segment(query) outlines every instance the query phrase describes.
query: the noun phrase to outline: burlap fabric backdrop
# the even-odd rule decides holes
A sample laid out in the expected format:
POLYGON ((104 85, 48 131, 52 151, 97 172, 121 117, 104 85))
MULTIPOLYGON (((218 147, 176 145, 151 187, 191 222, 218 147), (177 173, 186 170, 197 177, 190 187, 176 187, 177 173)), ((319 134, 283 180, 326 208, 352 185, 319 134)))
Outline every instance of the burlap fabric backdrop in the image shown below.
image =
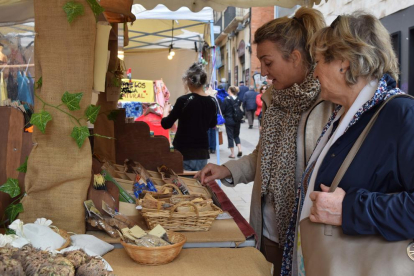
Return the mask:
MULTIPOLYGON (((91 151, 89 141, 86 141, 80 150, 70 134, 75 125, 68 116, 50 107, 44 108, 52 114, 53 120, 48 123, 45 135, 35 128, 33 138, 35 145, 29 158, 25 184, 27 195, 22 201, 25 211, 19 216, 25 223, 34 222, 37 217, 45 217, 51 219, 56 227, 82 234, 85 230, 85 214, 83 203, 87 196, 87 192, 91 177, 91 151)), ((61 97, 65 91, 73 92, 84 92, 80 111, 70 112, 78 118, 82 116, 86 107, 90 104, 93 81, 94 49, 96 30, 96 24, 94 16, 85 0, 78 0, 85 6, 85 14, 77 18, 69 25, 62 7, 68 0, 43 0, 34 2, 36 39, 35 46, 36 80, 42 76, 44 86, 36 92, 47 102, 56 105, 61 103, 61 97)), ((35 104, 35 112, 39 112, 43 106, 41 102, 36 99, 35 104)), ((61 109, 68 110, 63 105, 61 109)))

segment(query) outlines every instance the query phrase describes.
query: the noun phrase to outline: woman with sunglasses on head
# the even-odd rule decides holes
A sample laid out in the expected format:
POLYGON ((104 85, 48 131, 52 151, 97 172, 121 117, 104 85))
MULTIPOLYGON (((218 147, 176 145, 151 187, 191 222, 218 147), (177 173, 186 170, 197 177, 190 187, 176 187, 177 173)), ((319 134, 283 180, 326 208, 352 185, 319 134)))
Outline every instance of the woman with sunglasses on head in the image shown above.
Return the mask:
POLYGON ((210 164, 203 168, 195 177, 199 177, 204 184, 216 179, 222 179, 224 185, 233 186, 240 183, 247 183, 254 181, 251 203, 250 222, 256 233, 258 246, 268 260, 274 264, 274 275, 280 275, 283 250, 292 210, 294 206, 296 190, 307 161, 315 145, 321 131, 332 109, 332 104, 319 100, 320 85, 313 75, 314 64, 309 52, 309 41, 314 33, 325 26, 322 14, 316 10, 303 7, 297 10, 293 18, 284 17, 275 19, 261 26, 255 33, 255 42, 257 46, 257 56, 261 63, 261 74, 271 80, 272 86, 266 93, 262 94, 262 129, 260 139, 256 148, 252 153, 238 160, 228 162, 221 166, 210 164))
POLYGON ((377 18, 369 14, 358 12, 350 15, 339 16, 332 24, 316 33, 312 40, 310 50, 317 64, 313 74, 321 83, 321 98, 334 102, 337 106, 325 127, 309 162, 300 186, 300 193, 291 224, 293 230, 288 235, 288 241, 285 253, 285 268, 299 269, 291 275, 326 276, 332 275, 347 276, 367 276, 414 275, 414 142, 414 99, 406 96, 396 85, 398 78, 398 62, 392 47, 389 33, 377 18))

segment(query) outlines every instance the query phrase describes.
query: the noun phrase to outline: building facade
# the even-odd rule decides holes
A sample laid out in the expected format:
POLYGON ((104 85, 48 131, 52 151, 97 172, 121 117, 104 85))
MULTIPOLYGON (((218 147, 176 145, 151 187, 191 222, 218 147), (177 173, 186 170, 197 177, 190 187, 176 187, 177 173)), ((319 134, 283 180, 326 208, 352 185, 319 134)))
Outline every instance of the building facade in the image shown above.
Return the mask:
POLYGON ((260 63, 256 56, 256 46, 253 44, 255 31, 262 25, 270 20, 274 19, 274 7, 255 8, 247 9, 228 7, 224 12, 214 12, 215 21, 214 23, 216 30, 215 36, 216 54, 217 81, 225 79, 229 85, 238 85, 240 81, 244 81, 246 86, 255 85, 253 75, 260 74, 260 63))

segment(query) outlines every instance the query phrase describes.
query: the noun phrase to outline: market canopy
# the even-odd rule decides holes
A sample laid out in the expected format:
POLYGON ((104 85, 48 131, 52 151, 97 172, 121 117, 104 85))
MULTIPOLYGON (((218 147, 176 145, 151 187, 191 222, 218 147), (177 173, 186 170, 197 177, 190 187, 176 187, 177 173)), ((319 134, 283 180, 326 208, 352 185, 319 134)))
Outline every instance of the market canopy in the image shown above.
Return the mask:
POLYGON ((314 3, 319 4, 321 0, 253 0, 219 0, 221 1, 213 0, 148 0, 134 0, 134 4, 140 4, 148 9, 152 9, 159 4, 163 4, 171 10, 176 10, 182 7, 188 7, 191 11, 196 12, 200 11, 205 7, 210 7, 217 11, 222 11, 229 6, 237 7, 242 8, 259 7, 278 6, 287 8, 291 8, 296 5, 306 5, 311 7, 314 3))
POLYGON ((132 12, 136 17, 137 20, 132 24, 128 23, 129 45, 123 49, 128 52, 152 49, 168 49, 172 43, 175 49, 194 49, 196 42, 200 47, 203 42, 206 24, 213 20, 213 9, 206 7, 196 13, 185 7, 182 7, 176 11, 172 11, 163 5, 157 5, 153 10, 147 10, 141 5, 132 5, 132 12))
MULTIPOLYGON (((207 6, 217 11, 221 11, 230 6, 245 8, 265 6, 277 6, 290 8, 296 5, 302 5, 313 6, 313 4, 319 4, 321 0, 241 0, 177 0, 134 0, 134 4, 140 4, 148 10, 155 8, 158 4, 162 4, 171 10, 175 11, 182 7, 188 7, 191 11, 196 12, 200 11, 207 6)), ((23 22, 34 18, 33 0, 0 0, 0 23, 23 22)))

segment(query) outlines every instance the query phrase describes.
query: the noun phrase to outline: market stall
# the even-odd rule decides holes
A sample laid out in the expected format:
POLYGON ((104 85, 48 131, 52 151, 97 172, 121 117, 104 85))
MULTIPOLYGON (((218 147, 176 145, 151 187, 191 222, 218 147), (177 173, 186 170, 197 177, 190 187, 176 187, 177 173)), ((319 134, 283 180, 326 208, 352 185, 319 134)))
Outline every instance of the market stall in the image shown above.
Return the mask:
MULTIPOLYGON (((179 176, 162 167, 165 158, 172 153, 168 145, 161 152, 151 155, 159 160, 150 165, 148 157, 138 161, 141 165, 132 161, 129 145, 121 139, 94 140, 94 156, 109 157, 101 162, 92 161, 92 151, 88 140, 89 132, 85 122, 95 123, 95 135, 116 138, 117 125, 109 116, 116 107, 121 88, 114 84, 114 78, 119 78, 120 63, 117 57, 118 37, 118 23, 132 22, 135 18, 131 11, 132 0, 99 1, 106 10, 102 18, 99 3, 89 0, 83 0, 78 3, 56 0, 31 1, 23 0, 8 0, 0 4, 0 22, 23 21, 35 17, 35 64, 34 121, 33 144, 26 138, 21 125, 11 124, 17 116, 11 106, 0 110, 6 132, 1 132, 0 139, 7 146, 0 148, 4 154, 0 162, 1 178, 7 182, 2 185, 1 192, 7 192, 14 201, 7 206, 1 206, 6 210, 8 231, 14 230, 16 235, 1 235, 0 266, 6 262, 14 264, 6 268, 10 275, 20 275, 27 266, 23 261, 42 254, 41 262, 34 262, 35 272, 55 273, 57 269, 68 271, 67 276, 84 269, 84 276, 96 271, 108 276, 111 269, 118 275, 131 275, 138 270, 146 275, 211 275, 224 273, 228 275, 271 275, 271 268, 259 251, 253 248, 216 248, 224 247, 253 246, 252 240, 245 242, 255 234, 214 181, 206 187, 179 176), (147 266, 138 264, 131 259, 137 260, 131 252, 120 248, 119 243, 135 252, 146 250, 153 252, 180 247, 168 264, 157 266, 147 266), (98 71, 97 67, 101 32, 99 25, 103 25, 108 37, 103 44, 105 60, 104 81, 104 88, 97 88, 94 74, 98 71), (89 231, 105 230, 86 236, 94 242, 83 243, 79 240, 86 231, 86 224, 93 228, 89 231), (101 91, 97 103, 100 107, 90 105, 93 90, 101 91), (122 146, 133 166, 117 155, 122 146), (166 170, 177 189, 166 189, 170 177, 165 177, 166 170), (157 245, 145 246, 145 239, 156 240, 157 245), (61 253, 53 256, 47 251, 40 251, 35 248, 47 249, 61 253), (27 162, 20 163, 33 145, 27 162), (151 182, 157 182, 158 189, 152 190, 151 182), (19 17, 9 17, 19 8, 19 17), (150 222, 151 217, 161 222, 156 225, 150 222), (141 231, 142 235, 136 236, 133 229, 141 231), (223 214, 227 214, 227 218, 215 219, 223 214), (95 242, 100 245, 81 247, 95 242), (175 201, 184 198, 185 205, 175 201), (191 232, 186 227, 199 227, 191 232), (114 165, 113 172, 105 164, 114 165), (116 249, 105 241, 116 244, 116 249), (159 172, 149 170, 155 166, 159 172), (110 266, 101 259, 102 254, 110 266), (77 233, 70 238, 69 232, 77 233), (157 208, 148 208, 152 203, 157 208), (163 220, 164 213, 170 216, 163 220), (108 22, 96 24, 98 20, 108 22), (42 238, 35 234, 42 232, 42 238), (18 214, 20 220, 14 220, 18 214), (14 247, 3 247, 7 244, 14 247)), ((136 133, 148 137, 142 144, 151 156, 150 144, 158 137, 151 137, 148 129, 136 133)), ((208 5, 209 1, 191 1, 192 9, 197 9, 203 3, 208 5)), ((124 130, 134 128, 137 123, 124 124, 124 130)), ((272 1, 258 1, 258 5, 268 5, 272 1)), ((154 261, 155 257, 144 260, 149 264, 154 261)), ((165 1, 167 6, 172 1, 165 1)))

